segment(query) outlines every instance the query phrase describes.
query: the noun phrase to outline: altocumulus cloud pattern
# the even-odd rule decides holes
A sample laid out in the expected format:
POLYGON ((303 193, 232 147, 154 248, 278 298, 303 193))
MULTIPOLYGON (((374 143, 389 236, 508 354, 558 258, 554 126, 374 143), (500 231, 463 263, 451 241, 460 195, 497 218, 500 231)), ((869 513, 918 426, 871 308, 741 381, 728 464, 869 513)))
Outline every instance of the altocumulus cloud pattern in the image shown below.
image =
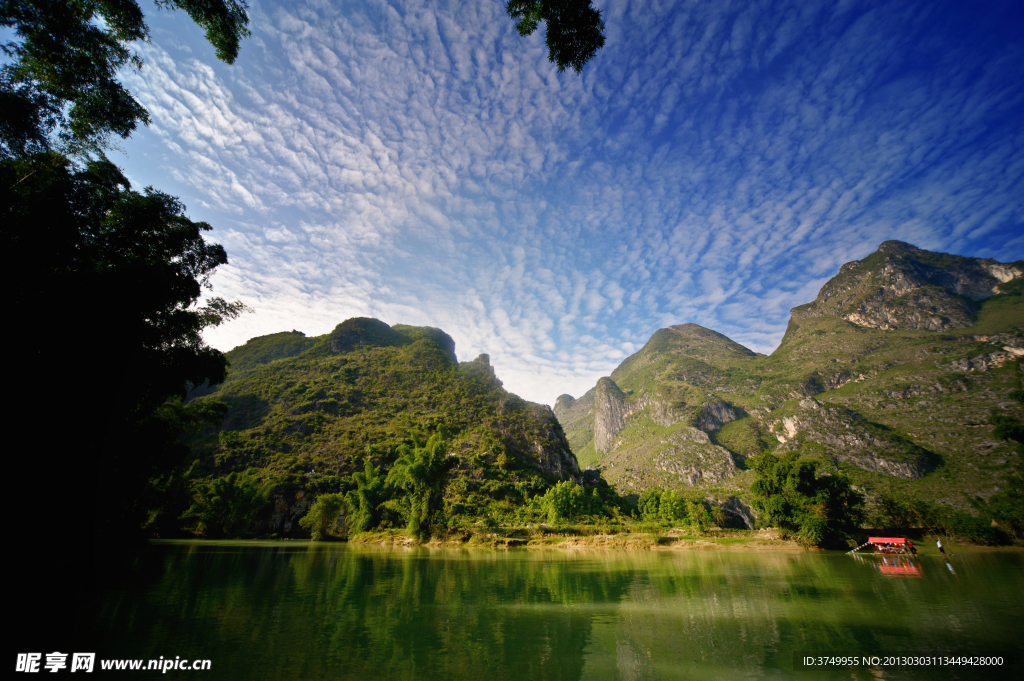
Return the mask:
POLYGON ((215 294, 244 301, 258 311, 208 334, 210 343, 226 351, 255 335, 293 329, 319 335, 351 315, 443 328, 455 338, 461 360, 487 351, 508 389, 546 404, 565 391, 578 396, 663 326, 691 321, 716 329, 760 352, 770 352, 782 337, 791 307, 810 301, 843 262, 868 255, 884 239, 898 238, 928 249, 1005 260, 1024 259, 1024 11, 1019 2, 726 2, 595 1, 607 24, 607 43, 581 75, 558 73, 546 57, 542 32, 520 39, 499 1, 252 2, 253 33, 234 68, 216 62, 198 29, 176 14, 152 12, 152 41, 139 47, 147 65, 124 78, 152 113, 152 125, 125 144, 129 177, 181 196, 193 218, 211 221, 232 262, 214 278, 215 294))

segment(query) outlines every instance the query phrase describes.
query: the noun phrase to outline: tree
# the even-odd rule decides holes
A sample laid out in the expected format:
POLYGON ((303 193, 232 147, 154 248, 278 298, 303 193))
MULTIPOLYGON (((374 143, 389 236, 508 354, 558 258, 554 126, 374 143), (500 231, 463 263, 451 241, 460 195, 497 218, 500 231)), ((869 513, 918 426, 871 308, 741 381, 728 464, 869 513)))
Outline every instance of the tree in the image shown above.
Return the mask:
POLYGON ((400 493, 384 503, 387 507, 397 512, 406 520, 408 533, 423 539, 430 535, 430 521, 441 507, 441 478, 450 466, 446 452, 446 443, 443 433, 434 433, 424 446, 416 435, 412 435, 414 446, 400 445, 397 450, 398 458, 389 470, 386 483, 388 487, 400 493))
MULTIPOLYGON (((49 150, 55 145, 71 154, 94 152, 106 147, 111 134, 126 139, 140 123, 146 124, 149 118, 144 108, 115 77, 122 68, 142 68, 142 60, 130 47, 131 42, 148 39, 148 28, 136 0, 0 0, 0 26, 13 30, 18 39, 4 44, 2 49, 11 62, 0 68, 0 157, 22 156, 49 150)), ((246 4, 237 0, 157 0, 158 7, 183 10, 200 26, 215 49, 218 58, 230 64, 237 58, 241 38, 248 36, 246 4)))
POLYGON ((348 492, 345 497, 349 513, 348 525, 350 534, 355 534, 366 531, 377 525, 380 520, 380 513, 379 506, 384 501, 383 494, 386 479, 374 465, 368 453, 364 463, 364 473, 357 472, 352 475, 352 481, 357 488, 348 492))
POLYGON ((841 474, 817 476, 817 462, 800 458, 800 453, 793 452, 780 456, 765 452, 748 460, 748 465, 757 473, 751 488, 753 506, 759 513, 758 522, 763 526, 775 526, 795 533, 801 542, 810 545, 840 545, 849 533, 854 531, 863 519, 864 496, 852 489, 849 478, 841 474))
POLYGON ((313 541, 321 541, 336 536, 333 531, 344 508, 345 504, 344 496, 339 493, 323 494, 318 497, 308 513, 299 521, 300 527, 310 530, 313 541))
POLYGON ((557 64, 559 73, 570 67, 579 74, 585 65, 605 43, 604 26, 600 12, 592 7, 591 0, 507 0, 506 13, 516 21, 516 28, 521 37, 531 35, 542 21, 546 22, 545 40, 549 53, 549 61, 557 64))
POLYGON ((686 501, 686 518, 693 529, 699 533, 703 533, 712 525, 712 516, 703 503, 692 500, 686 501))
POLYGON ((155 425, 168 411, 160 407, 170 398, 184 398, 190 385, 223 381, 227 364, 222 354, 203 343, 201 330, 239 315, 243 306, 217 299, 197 308, 197 302, 213 270, 227 260, 223 249, 202 239, 208 224, 188 220, 179 201, 150 187, 138 193, 114 165, 102 157, 77 169, 66 157, 50 152, 28 159, 8 159, 0 164, 0 200, 6 211, 1 241, 5 252, 19 261, 19 270, 5 273, 11 316, 33 332, 30 339, 6 336, 7 356, 23 358, 12 366, 12 378, 22 389, 18 421, 34 432, 45 432, 54 420, 61 422, 47 456, 60 458, 71 481, 91 480, 101 522, 95 525, 115 534, 137 532, 147 513, 140 504, 149 478, 163 475, 184 461, 159 452, 187 453, 176 445, 178 434, 168 425, 155 425), (59 395, 60 410, 39 408, 51 403, 59 395))
POLYGON ((590 511, 592 503, 596 498, 592 496, 588 497, 583 487, 567 479, 552 486, 541 499, 541 507, 547 516, 548 522, 555 525, 562 520, 572 520, 590 511))
MULTIPOLYGON (((245 307, 216 298, 200 306, 199 299, 215 268, 228 262, 223 248, 202 238, 208 224, 189 220, 178 200, 150 187, 137 192, 102 152, 112 137, 126 138, 147 117, 144 109, 116 78, 119 69, 143 65, 130 44, 149 34, 136 0, 0 0, 0 24, 15 36, 2 46, 8 62, 0 67, 0 238, 6 258, 19 266, 5 268, 3 286, 8 295, 7 315, 22 331, 4 335, 4 354, 12 363, 9 380, 20 389, 12 417, 26 432, 47 435, 42 463, 59 465, 64 483, 58 494, 65 504, 51 509, 51 525, 126 539, 139 534, 152 490, 149 480, 164 486, 172 472, 184 464, 188 449, 178 442, 181 424, 193 418, 164 405, 168 399, 184 398, 190 385, 223 381, 226 368, 225 356, 203 343, 201 331, 238 315, 245 307), (93 509, 95 515, 69 528, 65 520, 93 509)), ((162 7, 183 9, 205 29, 220 58, 233 61, 247 22, 244 3, 233 0, 177 0, 157 3, 162 7)), ((22 462, 27 478, 40 462, 22 462)))
POLYGON ((224 476, 208 481, 197 481, 194 485, 194 503, 185 516, 196 520, 195 531, 207 537, 236 537, 250 532, 253 522, 257 515, 267 504, 272 486, 270 482, 262 482, 253 474, 232 472, 224 476))
POLYGON ((656 489, 650 489, 645 491, 640 495, 638 503, 638 511, 641 519, 646 521, 658 519, 660 515, 660 507, 661 491, 656 489))
POLYGON ((662 521, 670 523, 678 519, 683 519, 687 517, 687 506, 686 502, 679 494, 676 490, 668 489, 661 493, 659 504, 658 515, 662 521))

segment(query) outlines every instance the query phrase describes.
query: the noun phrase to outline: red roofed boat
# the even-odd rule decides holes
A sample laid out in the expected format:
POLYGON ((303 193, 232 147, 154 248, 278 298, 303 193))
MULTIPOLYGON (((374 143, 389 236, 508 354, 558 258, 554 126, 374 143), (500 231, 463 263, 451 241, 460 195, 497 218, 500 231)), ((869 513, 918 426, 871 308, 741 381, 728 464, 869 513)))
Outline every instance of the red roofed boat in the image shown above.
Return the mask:
POLYGON ((911 541, 902 537, 869 537, 867 541, 850 552, 855 553, 866 547, 871 546, 873 553, 910 555, 916 555, 916 549, 911 541))

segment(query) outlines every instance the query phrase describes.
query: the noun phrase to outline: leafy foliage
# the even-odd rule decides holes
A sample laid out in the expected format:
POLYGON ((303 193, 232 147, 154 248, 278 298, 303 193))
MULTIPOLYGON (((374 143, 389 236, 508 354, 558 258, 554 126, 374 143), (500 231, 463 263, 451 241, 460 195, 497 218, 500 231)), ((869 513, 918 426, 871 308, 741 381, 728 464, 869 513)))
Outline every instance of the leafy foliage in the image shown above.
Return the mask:
POLYGON ((782 456, 766 453, 751 458, 748 463, 757 474, 751 488, 753 506, 759 513, 758 522, 763 526, 772 526, 794 532, 800 541, 809 545, 841 545, 849 532, 854 531, 863 519, 864 496, 853 489, 844 474, 817 476, 817 462, 799 458, 799 453, 793 452, 782 456))
POLYGON ((344 484, 342 480, 337 475, 329 475, 318 478, 315 478, 309 481, 306 485, 307 490, 311 493, 316 494, 328 494, 341 492, 344 484))
POLYGON ((207 40, 214 47, 217 58, 229 64, 233 64, 238 55, 241 38, 251 35, 248 29, 247 3, 243 0, 156 0, 156 6, 169 9, 180 9, 186 12, 193 21, 204 29, 207 40))
POLYGON ((953 536, 979 544, 995 545, 1009 543, 1008 531, 1020 540, 1024 526, 1022 519, 1024 495, 1019 481, 1015 484, 1011 481, 1010 489, 990 498, 988 504, 979 498, 971 500, 979 515, 975 516, 945 504, 935 504, 911 494, 892 492, 878 494, 875 498, 874 524, 885 528, 904 530, 915 528, 923 529, 936 535, 953 536), (991 525, 994 519, 998 521, 998 526, 991 525))
POLYGON ((257 476, 249 473, 232 472, 227 475, 208 481, 197 481, 194 485, 194 502, 185 517, 195 521, 194 531, 198 534, 213 538, 222 537, 236 537, 247 533, 257 515, 267 503, 272 486, 269 482, 261 482, 257 476))
POLYGON ((712 514, 703 503, 695 499, 685 497, 676 490, 672 489, 661 490, 651 489, 644 492, 639 498, 638 511, 641 519, 648 522, 659 521, 663 523, 674 524, 678 521, 682 521, 699 533, 705 532, 713 523, 712 514))
POLYGON ((540 499, 540 505, 549 523, 556 524, 564 520, 572 521, 588 515, 604 515, 604 505, 594 488, 589 493, 581 486, 571 481, 562 481, 552 486, 540 499))
POLYGON ((543 20, 547 24, 545 40, 549 53, 549 61, 557 64, 560 72, 570 67, 579 74, 585 65, 605 43, 604 24, 601 18, 601 12, 593 8, 590 0, 507 0, 506 13, 516 21, 516 28, 521 37, 531 35, 543 20))
POLYGON ((441 509, 441 489, 442 477, 452 464, 446 454, 446 443, 443 433, 434 433, 424 445, 413 434, 415 446, 411 448, 402 444, 397 449, 398 457, 387 474, 386 484, 393 492, 393 496, 384 504, 389 508, 398 512, 407 523, 407 530, 411 535, 422 538, 429 536, 430 519, 441 509))
POLYGON ((349 512, 348 524, 350 533, 354 534, 368 530, 376 526, 380 519, 379 507, 383 500, 383 491, 386 479, 373 464, 371 459, 367 457, 364 464, 364 471, 352 474, 352 479, 355 489, 348 492, 345 497, 349 512))
MULTIPOLYGON (((18 40, 6 43, 2 50, 11 61, 0 69, 0 157, 22 156, 51 149, 54 133, 59 146, 70 153, 95 152, 107 146, 110 135, 127 138, 140 123, 148 124, 148 112, 116 78, 123 68, 142 68, 142 59, 130 48, 131 43, 149 38, 143 14, 135 0, 6 0, 0 6, 0 26, 13 30, 18 40)), ((248 35, 246 5, 236 0, 159 0, 158 6, 183 9, 204 29, 219 58, 231 64, 237 56, 240 39, 248 35)))
MULTIPOLYGON (((212 271, 227 260, 223 248, 202 238, 209 225, 189 220, 179 200, 151 188, 134 191, 120 170, 101 154, 112 136, 124 138, 148 118, 144 109, 115 77, 121 69, 142 67, 130 44, 148 36, 142 13, 134 0, 5 0, 0 6, 0 23, 14 39, 2 45, 7 61, 0 68, 0 202, 4 217, 1 243, 6 256, 20 266, 5 273, 4 285, 10 296, 9 315, 40 338, 29 360, 9 378, 26 389, 13 418, 31 432, 53 431, 53 414, 36 406, 51 401, 54 388, 73 406, 49 442, 49 455, 64 457, 67 510, 97 507, 98 521, 80 525, 126 539, 137 535, 144 520, 160 531, 171 527, 181 492, 188 450, 179 440, 197 422, 213 427, 225 411, 214 404, 185 406, 167 399, 185 397, 189 385, 214 384, 225 378, 225 357, 202 342, 201 330, 237 316, 245 307, 216 298, 198 304, 212 271)), ((187 11, 215 35, 224 37, 222 56, 231 57, 244 30, 244 5, 231 0, 164 3, 187 11)))
POLYGON ((299 522, 300 526, 310 531, 312 539, 316 541, 339 537, 333 531, 345 506, 345 497, 339 493, 330 493, 319 496, 309 511, 299 522))
MULTIPOLYGON (((92 463, 101 469, 101 513, 121 532, 142 522, 146 512, 138 504, 148 478, 166 474, 184 460, 168 458, 157 452, 188 452, 178 445, 176 428, 159 425, 170 408, 162 406, 169 397, 185 397, 189 384, 223 381, 226 364, 222 354, 203 343, 201 329, 237 315, 241 308, 217 299, 205 307, 196 307, 205 280, 227 258, 222 248, 202 239, 210 225, 188 220, 179 201, 154 190, 134 191, 119 170, 106 160, 91 161, 79 171, 57 154, 0 162, 0 196, 8 208, 2 240, 5 251, 20 260, 22 278, 10 284, 14 316, 33 327, 40 336, 36 349, 40 358, 61 357, 69 348, 68 329, 74 332, 72 347, 81 360, 54 364, 52 359, 16 369, 18 382, 42 399, 52 385, 62 385, 66 399, 77 405, 68 425, 78 450, 84 446, 96 455, 92 463), (170 443, 145 440, 161 433, 174 438, 170 443), (61 301, 60 314, 51 313, 52 301, 61 301)), ((24 415, 27 423, 35 423, 44 414, 31 410, 24 415)), ((209 414, 212 404, 190 407, 185 411, 209 414)))

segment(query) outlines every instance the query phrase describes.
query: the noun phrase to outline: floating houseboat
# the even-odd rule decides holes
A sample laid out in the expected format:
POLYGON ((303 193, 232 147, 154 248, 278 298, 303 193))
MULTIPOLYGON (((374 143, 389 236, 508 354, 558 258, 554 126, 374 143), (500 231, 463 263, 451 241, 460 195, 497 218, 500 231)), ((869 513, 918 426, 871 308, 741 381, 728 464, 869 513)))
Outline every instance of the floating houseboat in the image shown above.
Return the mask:
POLYGON ((911 541, 902 537, 869 537, 866 542, 849 552, 854 554, 865 549, 872 553, 908 555, 916 555, 916 549, 911 541))

